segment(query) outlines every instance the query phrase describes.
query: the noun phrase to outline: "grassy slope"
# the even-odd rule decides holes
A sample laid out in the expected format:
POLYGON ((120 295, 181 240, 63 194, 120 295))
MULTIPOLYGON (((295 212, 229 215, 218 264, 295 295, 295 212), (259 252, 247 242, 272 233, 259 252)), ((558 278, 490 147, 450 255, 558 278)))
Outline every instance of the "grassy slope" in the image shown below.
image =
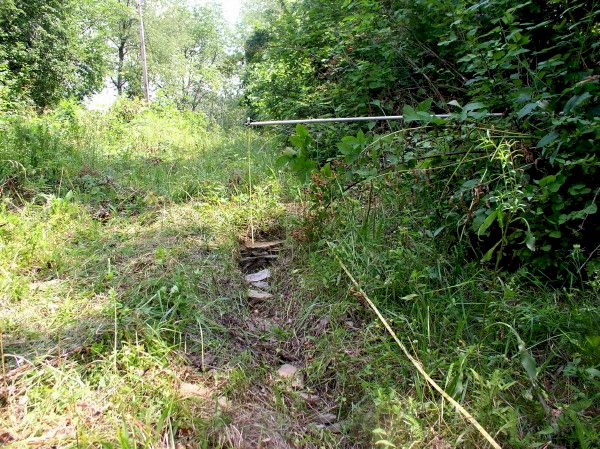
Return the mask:
POLYGON ((369 447, 377 440, 381 447, 482 447, 481 438, 430 391, 356 297, 331 254, 339 254, 436 379, 502 441, 514 447, 536 447, 551 439, 567 446, 593 447, 598 425, 594 403, 598 393, 597 351, 593 339, 598 316, 597 287, 561 292, 537 285, 525 271, 502 279, 474 264, 465 264, 461 249, 428 236, 428 215, 408 199, 401 182, 376 186, 376 199, 368 209, 360 195, 335 204, 324 222, 309 220, 294 183, 273 167, 275 151, 268 138, 240 131, 207 131, 200 118, 161 110, 139 111, 139 106, 126 103, 107 116, 95 116, 65 107, 52 117, 7 124, 2 147, 4 197, 0 211, 0 311, 6 373, 1 393, 0 440, 15 447, 91 447, 102 443, 109 447, 338 447, 369 447), (252 234, 260 238, 287 237, 284 251, 274 269, 275 298, 261 303, 247 302, 239 264, 239 239, 252 234), (290 386, 274 373, 283 362, 302 367, 303 385, 290 386), (519 351, 516 334, 525 341, 525 350, 519 351), (527 373, 531 354, 537 365, 527 373))

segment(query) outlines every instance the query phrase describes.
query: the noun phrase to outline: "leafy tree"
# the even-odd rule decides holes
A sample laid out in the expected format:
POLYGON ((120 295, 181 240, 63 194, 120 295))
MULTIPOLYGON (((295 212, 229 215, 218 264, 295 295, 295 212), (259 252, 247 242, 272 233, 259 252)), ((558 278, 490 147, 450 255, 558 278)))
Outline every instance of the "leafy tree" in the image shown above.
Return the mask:
POLYGON ((139 65, 139 45, 138 20, 135 8, 135 0, 105 0, 101 5, 102 18, 111 55, 109 59, 111 68, 110 81, 119 95, 125 94, 128 87, 131 93, 137 93, 141 92, 139 65))
POLYGON ((99 88, 102 84, 105 65, 105 49, 103 39, 90 21, 95 4, 91 1, 77 2, 73 0, 62 1, 50 0, 12 0, 3 2, 0 8, 0 50, 6 69, 3 84, 9 87, 12 95, 30 98, 37 107, 44 108, 56 104, 60 99, 73 96, 81 99, 99 88))
MULTIPOLYGON (((228 49, 230 40, 221 11, 217 6, 210 4, 192 7, 184 0, 151 0, 143 3, 150 84, 157 97, 173 103, 182 109, 197 110, 208 102, 215 102, 219 92, 223 92, 232 75, 235 64, 228 49)), ((111 52, 111 81, 119 95, 137 96, 141 94, 141 74, 139 58, 139 23, 134 0, 105 0, 103 8, 108 41, 111 52)))
POLYGON ((228 39, 225 23, 220 10, 213 5, 207 5, 190 8, 185 3, 174 3, 164 10, 149 10, 147 16, 149 64, 153 81, 163 97, 167 98, 183 109, 197 110, 202 102, 223 87, 227 73, 222 69, 226 68, 228 39))

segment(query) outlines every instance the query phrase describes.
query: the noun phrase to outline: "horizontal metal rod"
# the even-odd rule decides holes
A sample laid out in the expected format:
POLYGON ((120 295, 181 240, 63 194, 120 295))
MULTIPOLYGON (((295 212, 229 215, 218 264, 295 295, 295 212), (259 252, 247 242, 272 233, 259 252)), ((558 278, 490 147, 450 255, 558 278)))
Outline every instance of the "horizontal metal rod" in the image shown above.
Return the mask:
MULTIPOLYGON (((395 116, 383 116, 361 117, 324 118, 284 120, 262 121, 252 121, 249 117, 246 123, 247 126, 285 125, 300 124, 323 123, 357 122, 379 121, 400 120, 404 120, 404 116, 400 115, 395 116)), ((434 114, 430 117, 447 118, 451 116, 451 114, 434 114)), ((491 113, 485 115, 489 117, 500 117, 505 114, 500 113, 491 113)))

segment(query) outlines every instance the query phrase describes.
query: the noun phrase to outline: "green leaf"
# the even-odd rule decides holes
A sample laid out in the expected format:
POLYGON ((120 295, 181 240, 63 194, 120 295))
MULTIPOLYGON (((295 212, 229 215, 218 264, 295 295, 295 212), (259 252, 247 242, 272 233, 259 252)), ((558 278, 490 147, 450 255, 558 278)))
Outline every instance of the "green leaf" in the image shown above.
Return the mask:
POLYGON ((489 262, 491 259, 497 247, 500 245, 501 241, 499 241, 485 253, 481 261, 484 262, 489 262))
POLYGON ((499 323, 509 328, 516 338, 519 352, 520 361, 528 376, 534 388, 537 384, 537 380, 538 372, 537 364, 535 360, 528 350, 525 343, 514 328, 510 325, 506 323, 499 323))
POLYGON ((519 344, 520 355, 520 359, 521 363, 525 370, 531 382, 535 384, 537 377, 537 365, 535 359, 531 355, 526 349, 524 343, 521 341, 519 344))
POLYGON ((468 112, 475 111, 480 109, 484 109, 486 108, 485 104, 484 104, 480 102, 473 102, 466 104, 463 108, 463 112, 468 112))
POLYGON ((585 92, 582 94, 573 96, 566 104, 563 110, 563 113, 567 114, 576 109, 587 101, 591 96, 590 92, 585 92))
POLYGON ((547 134, 541 139, 539 141, 536 146, 536 148, 540 148, 545 146, 548 145, 556 140, 559 136, 558 132, 552 131, 547 134))
POLYGON ((534 103, 529 103, 524 106, 517 114, 517 117, 520 119, 534 111, 538 106, 538 102, 532 102, 534 103))
POLYGON ((568 188, 569 195, 570 194, 574 196, 584 195, 591 192, 591 189, 584 184, 575 184, 568 188))
POLYGON ((498 210, 494 210, 493 212, 488 215, 477 231, 477 233, 479 236, 483 234, 493 223, 496 219, 498 215, 498 210))
POLYGON ((544 187, 555 182, 556 180, 556 176, 554 175, 550 175, 548 176, 547 176, 538 181, 540 187, 544 187))
POLYGON ((590 203, 584 210, 583 208, 583 212, 587 215, 591 215, 596 213, 598 209, 598 208, 596 203, 590 203))
POLYGON ((419 116, 418 116, 416 111, 411 106, 407 105, 406 104, 403 108, 403 113, 404 121, 407 123, 420 120, 419 116))
POLYGON ((526 245, 529 250, 533 252, 536 250, 535 243, 536 243, 536 239, 532 232, 528 232, 526 236, 526 245))
POLYGON ((296 134, 301 137, 309 137, 309 133, 307 129, 307 128, 300 124, 297 124, 295 130, 296 130, 296 134))
POLYGON ((430 109, 433 101, 432 99, 426 99, 418 104, 416 108, 416 111, 419 112, 429 112, 430 109))

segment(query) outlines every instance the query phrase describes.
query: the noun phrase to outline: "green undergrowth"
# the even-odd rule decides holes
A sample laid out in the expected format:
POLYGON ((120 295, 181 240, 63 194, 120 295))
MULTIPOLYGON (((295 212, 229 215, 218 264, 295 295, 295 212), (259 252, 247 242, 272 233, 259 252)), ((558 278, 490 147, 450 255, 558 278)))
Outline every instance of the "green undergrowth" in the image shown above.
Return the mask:
POLYGON ((222 314, 239 309, 244 292, 236 260, 238 237, 246 235, 250 221, 255 231, 272 227, 284 210, 281 194, 287 180, 270 169, 271 147, 268 136, 259 137, 243 130, 208 129, 201 116, 124 102, 105 114, 88 112, 69 105, 48 115, 11 117, 2 122, 0 232, 0 287, 3 382, 0 386, 0 443, 13 447, 174 447, 175 442, 193 447, 215 447, 220 429, 228 422, 216 386, 228 383, 229 371, 238 363, 226 337, 228 330, 220 321, 222 314), (224 369, 208 374, 203 357, 213 353, 211 364, 224 369))
POLYGON ((600 317, 598 273, 567 288, 552 288, 550 280, 524 267, 513 273, 494 272, 471 258, 467 241, 456 241, 455 230, 440 228, 431 211, 436 201, 434 190, 415 196, 412 174, 382 176, 366 187, 315 210, 313 219, 305 224, 305 232, 314 239, 306 259, 305 283, 308 291, 326 305, 330 321, 339 325, 323 345, 327 347, 308 368, 317 378, 330 374, 330 385, 341 399, 340 413, 346 415, 346 428, 358 438, 378 447, 485 447, 483 438, 431 389, 393 342, 347 278, 334 256, 343 262, 425 368, 446 391, 465 406, 504 447, 525 448, 550 447, 596 447, 600 441, 597 401, 600 394, 600 349, 597 324, 600 317))
POLYGON ((275 166, 276 142, 267 134, 208 127, 201 115, 123 101, 106 113, 83 111, 69 104, 42 116, 13 116, 1 120, 0 289, 3 381, 0 385, 0 443, 9 447, 198 448, 236 448, 260 446, 322 448, 379 447, 414 448, 485 447, 481 436, 425 383, 363 302, 336 261, 336 256, 346 265, 423 366, 446 391, 465 406, 504 447, 594 447, 598 445, 599 348, 598 273, 588 266, 588 274, 561 288, 525 266, 511 273, 491 269, 473 258, 469 241, 436 221, 434 189, 415 192, 411 173, 381 175, 324 203, 275 166), (279 262, 272 267, 275 298, 268 304, 249 305, 239 266, 239 238, 286 239, 279 262), (293 362, 304 375, 302 386, 291 389, 274 377, 279 365, 293 362), (326 426, 318 423, 323 413, 335 416, 326 426))

